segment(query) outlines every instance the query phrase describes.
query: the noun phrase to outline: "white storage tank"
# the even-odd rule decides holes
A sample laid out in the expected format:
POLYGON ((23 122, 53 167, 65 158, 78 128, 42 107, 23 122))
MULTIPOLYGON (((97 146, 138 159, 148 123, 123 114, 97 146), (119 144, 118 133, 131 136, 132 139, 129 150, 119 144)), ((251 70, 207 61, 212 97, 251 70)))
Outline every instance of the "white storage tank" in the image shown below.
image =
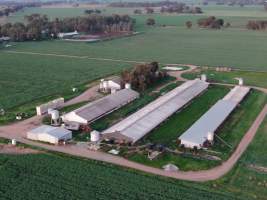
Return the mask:
POLYGON ((91 143, 92 142, 98 142, 100 139, 100 133, 98 131, 94 130, 90 133, 91 138, 90 136, 91 143))
POLYGON ((58 120, 59 118, 59 111, 57 110, 53 110, 51 113, 51 119, 54 120, 58 120))
POLYGON ((131 84, 130 83, 126 83, 125 85, 125 89, 131 89, 131 84))
POLYGON ((241 87, 244 83, 243 78, 239 78, 238 81, 239 79, 239 84, 241 87))
POLYGON ((12 145, 15 146, 16 146, 17 142, 16 139, 12 139, 11 142, 12 145))

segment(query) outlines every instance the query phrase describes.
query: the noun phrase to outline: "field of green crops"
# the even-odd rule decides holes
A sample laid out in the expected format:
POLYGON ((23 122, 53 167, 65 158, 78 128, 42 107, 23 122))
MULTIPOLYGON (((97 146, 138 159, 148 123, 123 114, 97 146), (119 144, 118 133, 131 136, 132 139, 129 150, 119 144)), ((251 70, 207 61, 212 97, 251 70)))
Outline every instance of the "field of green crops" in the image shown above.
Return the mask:
MULTIPOLYGON (((60 91, 71 88, 72 86, 91 81, 95 79, 109 74, 118 72, 122 69, 131 65, 129 63, 121 62, 114 62, 107 60, 100 61, 103 59, 111 59, 143 61, 158 61, 162 63, 189 63, 202 65, 219 66, 231 66, 235 68, 258 70, 267 70, 266 64, 267 44, 267 36, 265 32, 256 32, 244 30, 244 26, 249 19, 256 18, 260 19, 267 17, 267 13, 260 6, 253 6, 242 8, 238 7, 218 6, 209 6, 204 8, 204 15, 163 15, 155 14, 151 16, 146 15, 132 16, 136 18, 136 30, 143 33, 133 37, 91 44, 54 41, 15 43, 11 48, 7 48, 0 49, 0 83, 0 93, 5 95, 0 95, 0 107, 7 109, 28 102, 41 96, 46 96, 60 93, 60 91), (223 17, 227 21, 231 22, 233 26, 232 28, 215 31, 216 30, 206 30, 200 29, 195 26, 190 30, 185 28, 184 23, 188 20, 196 21, 197 19, 212 14, 223 17), (149 28, 145 26, 145 20, 149 17, 155 17, 158 26, 149 28), (64 54, 66 57, 60 57, 49 55, 39 55, 27 54, 33 52, 49 54, 64 54), (94 60, 77 57, 68 57, 68 55, 85 56, 96 58, 99 60, 94 60), (17 51, 23 52, 26 54, 18 54, 17 51), (167 25, 165 28, 159 25, 167 25)), ((22 12, 18 12, 8 19, 13 22, 23 20, 23 16, 28 14, 35 13, 48 14, 50 18, 83 15, 83 8, 30 8, 22 12)), ((105 8, 104 13, 128 13, 132 14, 132 9, 118 8, 105 8)))
POLYGON ((186 182, 177 181, 143 174, 102 163, 91 161, 49 154, 42 154, 38 155, 23 155, 19 156, 5 155, 0 155, 0 176, 1 180, 0 189, 0 199, 13 199, 20 200, 25 199, 29 200, 36 199, 42 200, 53 199, 97 199, 101 200, 110 199, 135 200, 142 199, 153 199, 157 200, 161 199, 176 200, 182 199, 199 200, 215 200, 241 199, 241 197, 235 196, 229 192, 216 191, 214 188, 211 193, 208 186, 186 182))
POLYGON ((252 164, 263 167, 267 167, 266 153, 267 131, 267 118, 266 118, 254 140, 237 165, 229 174, 218 180, 205 183, 196 183, 174 180, 141 173, 110 165, 88 160, 53 154, 27 155, 16 156, 14 155, 0 155, 0 200, 15 199, 25 199, 29 200, 36 199, 103 199, 121 199, 125 200, 152 199, 170 199, 177 200, 181 199, 200 200, 247 200, 255 199, 266 200, 267 194, 266 186, 267 178, 267 174, 249 168, 248 166, 252 164))

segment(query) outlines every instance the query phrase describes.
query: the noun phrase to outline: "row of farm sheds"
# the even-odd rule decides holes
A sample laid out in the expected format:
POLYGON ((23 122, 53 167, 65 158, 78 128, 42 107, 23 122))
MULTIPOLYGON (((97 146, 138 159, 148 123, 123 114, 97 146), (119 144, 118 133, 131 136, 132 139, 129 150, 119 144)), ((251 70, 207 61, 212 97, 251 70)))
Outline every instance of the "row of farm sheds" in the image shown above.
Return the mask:
MULTIPOLYGON (((122 120, 100 133, 102 139, 112 139, 118 141, 118 142, 135 143, 149 133, 172 115, 180 110, 191 102, 196 97, 205 91, 208 87, 209 83, 202 79, 195 79, 184 83, 150 103, 136 112, 122 120)), ((220 100, 213 106, 183 134, 178 138, 185 147, 192 148, 202 148, 206 141, 213 142, 214 133, 243 99, 249 91, 249 87, 240 86, 236 86, 222 99, 220 100)), ((89 124, 133 101, 139 97, 139 93, 129 88, 122 89, 87 104, 62 116, 63 122, 67 124, 75 123, 80 125, 85 124, 89 124)))

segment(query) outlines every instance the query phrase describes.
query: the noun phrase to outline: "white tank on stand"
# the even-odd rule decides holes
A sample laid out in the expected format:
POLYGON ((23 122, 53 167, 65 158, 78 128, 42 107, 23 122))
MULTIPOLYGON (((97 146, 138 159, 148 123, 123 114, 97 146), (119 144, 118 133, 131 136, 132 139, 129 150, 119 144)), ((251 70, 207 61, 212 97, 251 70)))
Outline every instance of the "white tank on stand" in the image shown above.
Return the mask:
POLYGON ((242 86, 244 83, 243 78, 239 78, 238 81, 239 81, 239 85, 242 86))
POLYGON ((100 133, 98 131, 94 130, 90 133, 90 138, 91 142, 98 142, 100 139, 100 133))

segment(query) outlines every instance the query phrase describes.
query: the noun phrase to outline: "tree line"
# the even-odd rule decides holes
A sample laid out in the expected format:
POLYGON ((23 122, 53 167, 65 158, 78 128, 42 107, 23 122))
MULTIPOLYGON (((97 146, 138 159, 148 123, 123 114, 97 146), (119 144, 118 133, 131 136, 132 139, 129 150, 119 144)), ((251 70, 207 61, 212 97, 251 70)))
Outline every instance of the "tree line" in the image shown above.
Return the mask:
POLYGON ((252 20, 248 21, 246 28, 247 26, 247 29, 252 30, 266 30, 267 26, 267 20, 252 20))
POLYGON ((175 1, 166 1, 150 2, 125 2, 119 1, 121 2, 113 2, 108 5, 111 7, 134 7, 132 8, 137 7, 155 7, 170 6, 174 6, 179 4, 181 4, 175 1))
POLYGON ((158 62, 151 62, 153 63, 145 64, 141 64, 137 65, 131 70, 124 70, 121 74, 122 81, 122 85, 125 85, 125 83, 130 83, 132 87, 133 88, 140 91, 143 91, 150 86, 156 82, 161 80, 167 77, 167 73, 162 71, 160 71, 158 62))
MULTIPOLYGON (((197 21, 198 26, 202 28, 220 29, 221 28, 224 26, 224 20, 220 18, 219 19, 213 16, 211 16, 207 18, 202 18, 197 21)), ((226 25, 229 26, 229 24, 226 25)))
POLYGON ((40 6, 40 3, 16 3, 18 4, 10 5, 6 5, 2 7, 4 8, 0 9, 0 17, 7 16, 9 16, 11 14, 19 11, 22 10, 27 7, 36 7, 40 6))
POLYGON ((56 18, 53 20, 49 20, 47 16, 38 14, 33 14, 25 17, 26 23, 17 22, 13 24, 11 23, 7 23, 1 26, 0 27, 0 37, 7 36, 13 41, 22 41, 43 40, 48 39, 57 38, 58 33, 63 32, 71 32, 76 31, 90 34, 99 33, 111 33, 125 31, 132 31, 135 22, 132 18, 127 15, 120 15, 114 14, 109 16, 99 15, 91 15, 80 17, 72 17, 60 19, 56 18))

